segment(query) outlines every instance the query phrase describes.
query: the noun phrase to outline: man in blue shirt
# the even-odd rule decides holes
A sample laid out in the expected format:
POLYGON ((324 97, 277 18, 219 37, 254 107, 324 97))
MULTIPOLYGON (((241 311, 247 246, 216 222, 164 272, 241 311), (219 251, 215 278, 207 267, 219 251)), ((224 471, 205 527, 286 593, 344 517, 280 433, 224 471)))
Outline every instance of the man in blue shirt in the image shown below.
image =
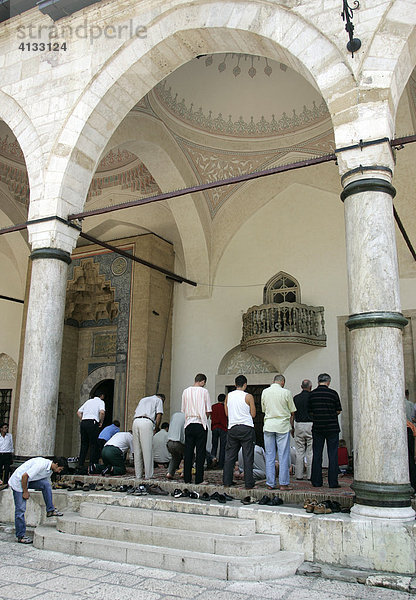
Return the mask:
POLYGON ((110 438, 114 435, 120 431, 120 423, 118 420, 114 420, 112 424, 104 428, 100 433, 98 437, 98 443, 100 451, 101 456, 104 445, 110 440, 110 438))

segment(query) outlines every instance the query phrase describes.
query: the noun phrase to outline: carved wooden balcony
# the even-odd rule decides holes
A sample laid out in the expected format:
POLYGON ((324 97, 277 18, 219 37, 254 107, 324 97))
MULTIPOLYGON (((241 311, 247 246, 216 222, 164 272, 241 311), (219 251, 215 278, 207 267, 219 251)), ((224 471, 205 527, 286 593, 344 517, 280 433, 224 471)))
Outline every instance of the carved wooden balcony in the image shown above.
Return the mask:
POLYGON ((277 304, 266 304, 250 307, 243 316, 243 330, 241 344, 241 349, 246 350, 274 364, 277 370, 282 371, 292 362, 304 354, 318 347, 326 347, 326 337, 324 325, 324 306, 315 307, 293 302, 285 302, 277 304))

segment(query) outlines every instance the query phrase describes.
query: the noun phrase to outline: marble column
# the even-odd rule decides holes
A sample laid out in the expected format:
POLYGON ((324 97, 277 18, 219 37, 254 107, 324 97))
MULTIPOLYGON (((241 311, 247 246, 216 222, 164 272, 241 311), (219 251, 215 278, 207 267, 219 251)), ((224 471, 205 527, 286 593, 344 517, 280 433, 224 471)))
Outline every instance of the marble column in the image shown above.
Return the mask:
POLYGON ((58 402, 58 396, 68 265, 71 261, 70 252, 75 244, 79 232, 60 223, 55 227, 53 221, 46 223, 50 231, 45 231, 45 227, 28 226, 29 234, 32 238, 32 268, 26 325, 15 452, 19 460, 37 456, 54 456, 56 425, 58 402), (59 244, 66 249, 54 247, 41 247, 46 240, 52 243, 66 242, 59 244), (66 231, 63 240, 59 234, 63 227, 66 231))
POLYGON ((346 324, 350 331, 351 349, 351 383, 353 400, 354 464, 354 481, 355 503, 351 513, 353 518, 387 519, 391 521, 414 521, 415 516, 410 500, 412 489, 409 484, 404 401, 404 365, 402 345, 402 330, 407 322, 400 311, 399 280, 392 202, 396 192, 392 184, 392 170, 388 167, 375 166, 355 168, 344 174, 342 180, 344 188, 341 197, 345 205, 346 238, 350 316, 346 324))

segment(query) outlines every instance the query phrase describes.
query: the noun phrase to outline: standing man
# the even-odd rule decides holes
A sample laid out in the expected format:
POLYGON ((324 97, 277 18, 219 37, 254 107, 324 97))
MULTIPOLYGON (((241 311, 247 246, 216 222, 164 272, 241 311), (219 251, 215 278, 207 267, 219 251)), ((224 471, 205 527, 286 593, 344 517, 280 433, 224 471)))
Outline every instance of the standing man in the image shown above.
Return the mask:
POLYGON ((98 462, 99 456, 98 436, 104 420, 105 412, 104 393, 98 397, 91 394, 91 397, 78 409, 77 414, 80 420, 80 425, 81 445, 79 459, 79 467, 83 467, 88 449, 90 452, 90 458, 89 463, 90 467, 98 462))
POLYGON ((194 385, 187 388, 183 391, 182 398, 182 411, 185 415, 185 442, 184 465, 184 483, 191 483, 192 479, 192 469, 194 450, 196 450, 196 463, 195 484, 203 483, 204 475, 204 464, 206 453, 208 418, 211 413, 211 403, 209 394, 205 387, 207 378, 205 374, 200 373, 195 376, 194 385))
POLYGON ((323 483, 322 472, 322 460, 323 448, 326 440, 329 463, 328 470, 328 484, 330 488, 337 488, 341 486, 338 483, 338 455, 339 433, 340 429, 338 420, 338 416, 342 410, 339 395, 335 390, 329 388, 331 378, 327 373, 323 373, 318 376, 318 387, 310 393, 309 402, 309 412, 313 421, 312 431, 313 441, 313 454, 311 480, 313 487, 321 487, 323 483))
POLYGON ((7 487, 9 476, 10 467, 13 461, 13 454, 14 452, 12 435, 8 431, 8 423, 2 423, 0 430, 0 478, 3 481, 4 487, 7 487))
POLYGON ((236 390, 228 393, 225 399, 225 413, 228 417, 228 430, 224 464, 223 479, 224 486, 230 486, 233 482, 234 465, 237 460, 239 451, 241 446, 243 456, 245 489, 252 489, 255 484, 253 473, 253 463, 254 457, 255 435, 253 418, 257 415, 253 396, 245 391, 247 387, 247 379, 244 375, 240 375, 235 378, 236 390))
POLYGON ((296 458, 295 475, 297 480, 303 480, 305 460, 306 457, 306 479, 310 480, 311 476, 312 462, 312 420, 308 412, 309 398, 312 387, 312 382, 306 379, 301 382, 302 392, 294 396, 294 401, 296 408, 294 428, 294 437, 296 448, 296 458))
POLYGON ((26 502, 29 498, 29 489, 41 490, 45 503, 48 517, 62 516, 63 514, 54 507, 52 499, 52 491, 50 479, 52 472, 60 474, 66 465, 66 459, 61 457, 50 460, 40 457, 36 457, 25 462, 16 469, 9 479, 9 486, 13 491, 13 495, 15 507, 15 531, 18 543, 27 544, 33 543, 32 539, 26 536, 25 512, 26 508, 26 502))
POLYGON ((225 398, 225 394, 219 394, 217 401, 212 407, 211 421, 212 441, 211 456, 216 459, 217 455, 218 443, 220 443, 218 466, 221 470, 224 466, 225 450, 227 439, 227 418, 224 407, 225 398))
POLYGON ((154 432, 158 432, 163 412, 163 403, 165 400, 165 394, 158 394, 142 398, 137 405, 134 416, 132 429, 133 435, 134 458, 135 474, 136 478, 142 479, 144 473, 145 479, 152 479, 154 471, 152 445, 154 432))
POLYGON ((276 477, 275 462, 277 449, 279 464, 279 490, 284 491, 293 489, 290 485, 290 434, 293 429, 294 415, 296 408, 290 391, 284 388, 285 380, 283 374, 277 374, 274 378, 273 382, 270 387, 263 390, 261 398, 262 409, 264 413, 264 439, 266 458, 266 487, 269 489, 276 489, 276 477))
POLYGON ((172 416, 170 422, 168 436, 167 448, 171 455, 171 459, 169 463, 167 475, 166 474, 167 479, 174 479, 175 473, 178 468, 184 456, 185 442, 184 423, 185 425, 185 416, 183 412, 175 412, 172 416))

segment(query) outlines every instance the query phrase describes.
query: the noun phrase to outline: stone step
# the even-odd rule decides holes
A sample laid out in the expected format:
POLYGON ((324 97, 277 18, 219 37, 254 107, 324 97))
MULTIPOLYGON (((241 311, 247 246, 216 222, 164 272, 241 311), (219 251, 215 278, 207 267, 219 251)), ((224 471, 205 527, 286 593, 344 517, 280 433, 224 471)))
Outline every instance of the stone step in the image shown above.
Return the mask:
MULTIPOLYGON (((186 512, 175 512, 164 510, 151 510, 147 508, 135 507, 131 508, 117 505, 111 505, 95 502, 82 502, 80 506, 80 516, 88 518, 126 523, 178 529, 185 529, 189 531, 206 531, 210 533, 227 534, 238 536, 256 534, 256 525, 254 520, 249 519, 221 516, 207 516, 186 512)), ((173 502, 169 502, 170 507, 173 502)))
POLYGON ((294 574, 303 561, 303 554, 290 552, 280 552, 270 555, 240 556, 231 556, 198 552, 187 550, 140 544, 126 541, 90 537, 59 532, 51 526, 40 526, 35 529, 34 546, 40 549, 50 550, 105 560, 112 560, 118 562, 171 570, 176 572, 215 577, 215 579, 257 581, 289 576, 294 574))
POLYGON ((161 526, 137 524, 131 523, 127 517, 124 522, 82 517, 77 513, 67 513, 56 521, 58 531, 73 535, 101 538, 138 543, 142 545, 160 546, 204 553, 238 556, 248 556, 264 554, 274 554, 280 552, 280 536, 276 535, 259 534, 239 535, 235 536, 222 533, 209 532, 209 522, 213 517, 199 517, 200 530, 187 531, 185 517, 190 517, 192 521, 195 515, 181 515, 183 528, 172 529, 161 526))

